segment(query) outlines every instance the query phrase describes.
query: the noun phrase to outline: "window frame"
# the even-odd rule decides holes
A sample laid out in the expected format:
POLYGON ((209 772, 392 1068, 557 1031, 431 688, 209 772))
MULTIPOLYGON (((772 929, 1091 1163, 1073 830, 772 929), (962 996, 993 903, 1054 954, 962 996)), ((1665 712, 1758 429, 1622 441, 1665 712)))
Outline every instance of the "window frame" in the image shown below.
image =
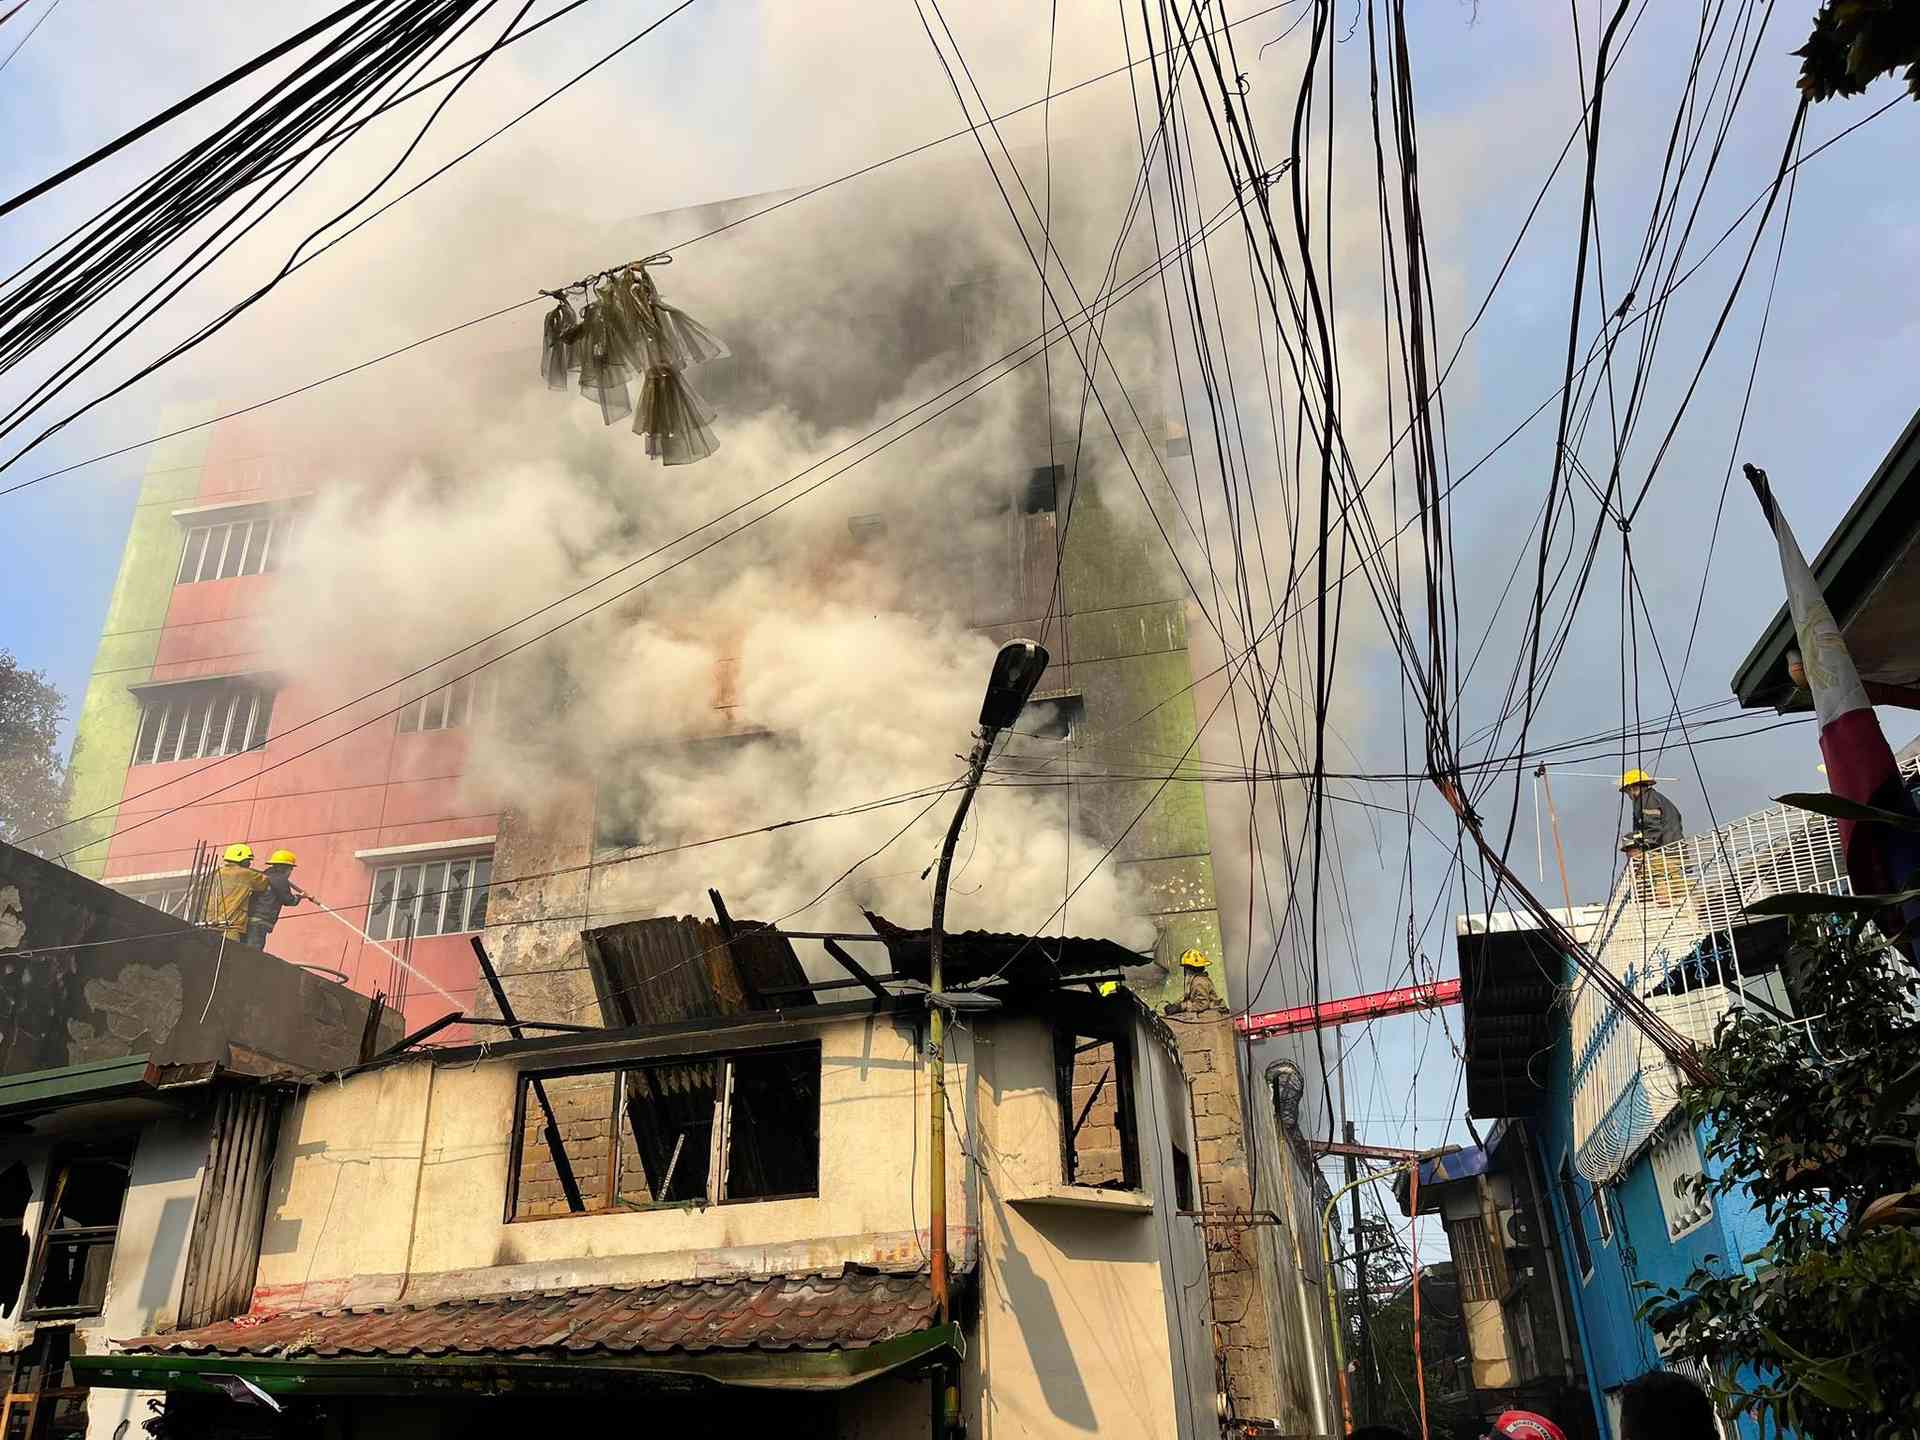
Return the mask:
POLYGON ((398 903, 400 880, 408 871, 418 872, 418 884, 408 900, 417 924, 410 933, 412 939, 476 934, 485 928, 490 904, 494 851, 490 848, 483 851, 457 851, 429 853, 371 863, 365 930, 370 940, 382 944, 409 938, 407 930, 394 928, 402 907, 398 903), (453 889, 449 878, 452 865, 465 864, 469 867, 463 885, 463 913, 459 928, 420 929, 418 925, 424 896, 432 893, 438 901, 439 923, 444 922, 447 899, 453 889), (383 904, 379 897, 382 876, 395 875, 394 896, 383 904), (428 890, 425 871, 433 867, 443 867, 438 889, 428 890), (484 881, 476 883, 477 868, 484 865, 488 873, 484 881))
POLYGON ((248 507, 235 513, 180 514, 175 517, 182 525, 184 535, 174 583, 175 587, 264 574, 277 570, 279 558, 298 530, 299 518, 296 508, 284 507, 248 507))
POLYGON ((39 1440, 48 1433, 46 1422, 64 1401, 78 1403, 83 1435, 86 1427, 86 1404, 90 1391, 84 1386, 45 1383, 54 1368, 47 1363, 46 1351, 50 1349, 56 1337, 65 1336, 66 1354, 54 1379, 66 1379, 74 1349, 75 1328, 70 1325, 41 1325, 32 1332, 18 1350, 3 1358, 8 1362, 4 1390, 0 1390, 0 1437, 8 1433, 18 1412, 26 1412, 25 1436, 30 1440, 39 1440), (19 1389, 21 1380, 37 1369, 39 1378, 37 1389, 19 1389))
POLYGON ((1486 1228, 1484 1219, 1477 1210, 1468 1216, 1444 1224, 1462 1302, 1502 1302, 1504 1297, 1494 1243, 1486 1228))
POLYGON ((820 1092, 824 1066, 823 1042, 817 1038, 720 1050, 642 1055, 611 1064, 601 1063, 546 1069, 528 1068, 518 1071, 503 1216, 504 1223, 515 1224, 766 1203, 821 1198, 822 1129, 826 1101, 820 1092), (716 1067, 706 1192, 701 1198, 637 1204, 619 1202, 626 1073, 657 1067, 710 1064, 716 1067), (810 1054, 814 1057, 816 1098, 814 1186, 810 1189, 764 1195, 730 1196, 725 1193, 730 1176, 734 1095, 733 1068, 737 1062, 786 1054, 810 1054), (537 1083, 600 1074, 617 1076, 614 1088, 613 1125, 607 1139, 608 1163, 603 1202, 583 1209, 538 1215, 517 1213, 523 1160, 529 1139, 529 1100, 537 1083))
POLYGON ((398 711, 396 717, 396 733, 401 735, 426 734, 472 727, 492 712, 497 694, 494 674, 490 669, 459 677, 409 702, 398 711), (426 724, 426 718, 437 709, 438 723, 426 724), (458 719, 454 718, 456 700, 460 702, 458 719))
POLYGON ((203 680, 187 680, 140 687, 133 690, 139 709, 129 767, 218 759, 265 749, 270 739, 277 687, 264 677, 227 676, 203 680), (215 714, 225 713, 217 740, 211 735, 215 714), (236 716, 244 704, 245 718, 235 736, 236 716), (188 732, 196 732, 192 752, 188 753, 188 732))
POLYGON ((1684 1202, 1675 1187, 1675 1181, 1685 1174, 1706 1175, 1704 1158, 1694 1126, 1683 1118, 1663 1133, 1656 1134, 1648 1149, 1648 1163, 1658 1198, 1668 1243, 1675 1243, 1698 1230, 1714 1217, 1715 1209, 1712 1193, 1703 1190, 1689 1195, 1684 1202), (1683 1138, 1692 1158, 1692 1170, 1683 1170, 1674 1164, 1683 1138), (1691 1211, 1682 1211, 1683 1203, 1698 1208, 1691 1211), (1676 1215, 1681 1220, 1676 1229, 1676 1215))
POLYGON ((1585 1227, 1571 1154, 1563 1152, 1556 1176, 1562 1207, 1567 1211, 1569 1240, 1573 1243, 1581 1281, 1584 1286, 1595 1274, 1595 1262, 1585 1227))
POLYGON ((46 1192, 42 1201, 19 1314, 19 1322, 89 1318, 102 1314, 110 1292, 112 1263, 131 1185, 131 1174, 137 1151, 137 1137, 130 1136, 56 1147, 49 1156, 46 1192), (126 1179, 112 1226, 78 1226, 58 1233, 62 1244, 106 1245, 108 1277, 98 1305, 43 1305, 37 1300, 55 1238, 55 1224, 72 1169, 79 1162, 110 1159, 124 1155, 126 1179))
POLYGON ((1138 1120, 1133 1033, 1129 1015, 1105 1013, 1091 1006, 1064 1006, 1053 1019, 1055 1094, 1060 1116, 1059 1129, 1062 1185, 1141 1194, 1145 1189, 1138 1120), (1079 1051, 1073 1042, 1082 1037, 1114 1046, 1115 1123, 1121 1159, 1122 1182, 1119 1186, 1086 1184, 1075 1178, 1074 1140, 1092 1108, 1092 1098, 1076 1122, 1073 1116, 1074 1075, 1079 1051))

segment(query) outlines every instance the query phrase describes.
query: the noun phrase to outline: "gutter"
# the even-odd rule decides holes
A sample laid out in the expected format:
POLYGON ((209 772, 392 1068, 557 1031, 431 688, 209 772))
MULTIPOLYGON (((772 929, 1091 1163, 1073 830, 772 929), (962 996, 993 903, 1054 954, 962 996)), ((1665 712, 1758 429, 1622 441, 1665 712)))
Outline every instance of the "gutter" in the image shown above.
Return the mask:
POLYGON ((55 1069, 0 1076, 0 1116, 24 1118, 73 1105, 151 1094, 159 1088, 160 1070, 145 1053, 55 1069))
POLYGON ((451 1399, 523 1394, 578 1394, 589 1391, 692 1385, 803 1392, 839 1392, 896 1371, 956 1363, 965 1353, 959 1325, 932 1327, 854 1350, 718 1351, 701 1353, 601 1355, 579 1360, 496 1356, 306 1358, 290 1359, 244 1355, 147 1353, 73 1356, 69 1364, 82 1386, 208 1394, 229 1394, 225 1381, 238 1377, 277 1397, 444 1395, 451 1399))

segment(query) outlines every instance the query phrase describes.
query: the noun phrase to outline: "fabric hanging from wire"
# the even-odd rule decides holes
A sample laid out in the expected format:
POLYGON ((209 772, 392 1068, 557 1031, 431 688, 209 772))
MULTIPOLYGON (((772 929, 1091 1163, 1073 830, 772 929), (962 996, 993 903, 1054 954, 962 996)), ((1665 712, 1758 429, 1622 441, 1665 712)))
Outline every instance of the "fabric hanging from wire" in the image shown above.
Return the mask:
POLYGON ((644 438, 648 454, 665 465, 694 464, 719 449, 712 425, 716 413, 685 376, 688 369, 729 355, 726 345, 690 315, 663 300, 648 267, 670 263, 670 256, 652 256, 544 293, 556 302, 543 321, 540 370, 548 389, 565 391, 576 376, 580 395, 597 405, 604 425, 632 416, 632 431, 644 438), (638 401, 629 387, 638 379, 638 401))

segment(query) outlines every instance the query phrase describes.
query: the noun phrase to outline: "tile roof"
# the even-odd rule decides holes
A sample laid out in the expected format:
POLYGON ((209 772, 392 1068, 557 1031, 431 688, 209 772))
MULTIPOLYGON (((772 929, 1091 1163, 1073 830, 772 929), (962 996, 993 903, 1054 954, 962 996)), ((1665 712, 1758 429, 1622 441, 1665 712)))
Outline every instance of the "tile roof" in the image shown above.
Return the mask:
POLYGON ((405 1305, 244 1316, 204 1327, 142 1337, 123 1343, 126 1352, 276 1357, 547 1355, 555 1358, 704 1351, 858 1349, 924 1329, 934 1324, 934 1305, 926 1273, 886 1274, 847 1267, 836 1273, 596 1287, 405 1305))
MULTIPOLYGON (((950 985, 1000 978, 1016 985, 1049 987, 1064 977, 1116 974, 1152 965, 1153 959, 1105 938, 1038 936, 975 930, 945 934, 943 960, 945 982, 950 985)), ((930 974, 930 930, 899 927, 879 914, 867 910, 866 919, 884 943, 896 975, 925 982, 930 974)))

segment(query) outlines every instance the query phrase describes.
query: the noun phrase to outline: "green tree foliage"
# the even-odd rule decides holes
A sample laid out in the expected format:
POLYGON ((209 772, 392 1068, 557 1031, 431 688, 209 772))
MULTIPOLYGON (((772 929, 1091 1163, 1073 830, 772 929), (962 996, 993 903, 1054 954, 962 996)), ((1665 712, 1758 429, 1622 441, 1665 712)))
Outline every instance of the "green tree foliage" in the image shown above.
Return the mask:
POLYGON ((1904 66, 1910 94, 1920 100, 1920 5, 1911 0, 1826 0, 1817 13, 1809 40, 1796 54, 1803 58, 1799 87, 1812 102, 1860 94, 1875 80, 1904 66))
POLYGON ((1893 1440, 1920 1432, 1920 1227, 1865 1222, 1869 1205, 1920 1184, 1920 976, 1886 946, 1864 916, 1796 920, 1794 997, 1805 1024, 1785 1023, 1751 1008, 1733 1011, 1702 1058, 1709 1078, 1684 1096, 1689 1113, 1708 1128, 1708 1193, 1746 1189, 1765 1217, 1769 1238, 1743 1265, 1710 1256, 1681 1289, 1653 1289, 1641 1312, 1679 1355, 1703 1362, 1719 1376, 1725 1399, 1806 1440, 1893 1440))
MULTIPOLYGON (((1391 1425, 1416 1436, 1420 1431, 1413 1335, 1411 1260, 1404 1231, 1383 1215, 1363 1214, 1361 1225, 1362 1263, 1371 1304, 1372 1378, 1359 1371, 1358 1307, 1345 1306, 1345 1352, 1355 1365, 1354 1400, 1359 1417, 1366 1423, 1391 1425)), ((1424 1371, 1429 1426, 1433 1435, 1448 1435, 1473 1406, 1457 1288, 1450 1263, 1434 1264, 1430 1255, 1423 1258, 1420 1368, 1424 1371)))
POLYGON ((10 650, 0 649, 0 837, 14 843, 60 824, 64 817, 64 770, 58 746, 58 732, 64 710, 64 696, 39 672, 22 669, 10 650))

